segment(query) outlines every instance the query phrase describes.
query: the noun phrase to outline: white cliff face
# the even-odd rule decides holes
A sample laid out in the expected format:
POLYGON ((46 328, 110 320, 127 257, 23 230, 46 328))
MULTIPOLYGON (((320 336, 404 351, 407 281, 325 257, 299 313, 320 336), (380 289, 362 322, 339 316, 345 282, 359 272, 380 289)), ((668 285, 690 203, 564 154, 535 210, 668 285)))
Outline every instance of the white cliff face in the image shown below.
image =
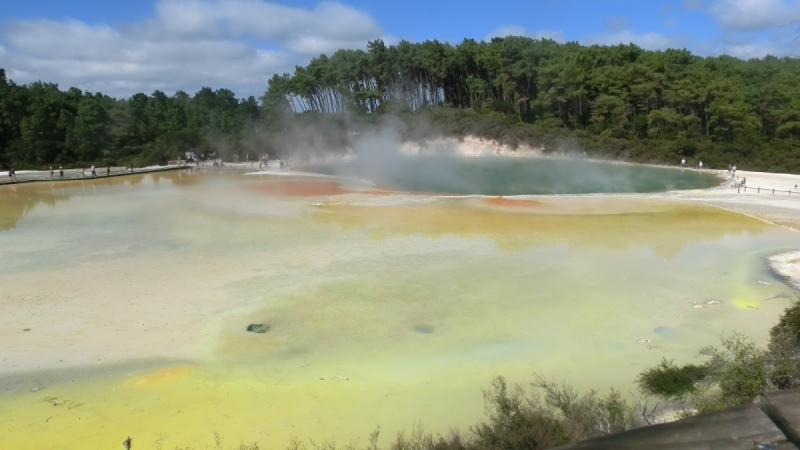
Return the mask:
POLYGON ((416 142, 406 142, 402 144, 400 148, 402 153, 409 155, 417 155, 434 153, 445 154, 449 153, 460 156, 492 156, 490 155, 525 157, 540 156, 543 152, 542 148, 535 148, 524 145, 512 150, 511 146, 498 144, 496 141, 481 139, 473 136, 468 136, 460 141, 455 138, 441 138, 428 140, 422 145, 416 142))

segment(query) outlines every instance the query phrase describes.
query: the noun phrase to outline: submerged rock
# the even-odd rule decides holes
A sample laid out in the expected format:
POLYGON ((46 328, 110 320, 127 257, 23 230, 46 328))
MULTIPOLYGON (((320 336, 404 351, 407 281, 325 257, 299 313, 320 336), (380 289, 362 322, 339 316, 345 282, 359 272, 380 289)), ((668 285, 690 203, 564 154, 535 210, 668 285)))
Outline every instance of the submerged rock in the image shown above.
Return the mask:
POLYGON ((659 335, 666 337, 676 337, 678 333, 676 330, 670 327, 663 326, 659 326, 654 329, 653 332, 659 335))
POLYGON ((431 334, 434 332, 434 328, 432 325, 426 324, 419 324, 415 326, 414 325, 414 329, 417 333, 426 334, 431 334))
POLYGON ((247 326, 247 331, 262 334, 267 333, 271 329, 270 325, 262 324, 251 324, 247 326))

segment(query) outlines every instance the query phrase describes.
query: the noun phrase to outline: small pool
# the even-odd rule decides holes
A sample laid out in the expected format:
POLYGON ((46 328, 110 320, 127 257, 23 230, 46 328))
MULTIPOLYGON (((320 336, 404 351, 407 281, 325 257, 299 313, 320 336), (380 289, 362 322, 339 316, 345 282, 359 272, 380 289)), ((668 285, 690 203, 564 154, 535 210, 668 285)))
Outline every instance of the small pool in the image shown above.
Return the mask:
POLYGON ((379 157, 360 157, 350 161, 307 166, 302 170, 323 174, 362 178, 371 181, 381 188, 396 190, 471 195, 527 195, 607 193, 643 193, 676 190, 709 188, 720 183, 714 175, 693 170, 563 159, 430 156, 411 157, 401 156, 388 156, 384 154, 379 157))

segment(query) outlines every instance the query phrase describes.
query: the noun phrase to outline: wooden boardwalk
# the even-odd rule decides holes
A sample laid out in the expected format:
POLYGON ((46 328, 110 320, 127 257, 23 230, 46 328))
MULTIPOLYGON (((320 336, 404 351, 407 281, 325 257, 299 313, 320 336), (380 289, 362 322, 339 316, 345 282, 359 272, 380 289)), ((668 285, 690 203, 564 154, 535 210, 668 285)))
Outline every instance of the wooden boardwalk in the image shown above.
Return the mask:
POLYGON ((96 169, 97 177, 90 177, 90 169, 85 169, 83 175, 80 169, 65 169, 63 177, 59 176, 58 169, 55 169, 55 173, 53 178, 51 178, 48 171, 26 171, 17 174, 17 181, 13 182, 9 180, 5 170, 0 177, 0 185, 14 185, 23 183, 42 182, 79 181, 97 180, 112 177, 126 176, 158 172, 188 169, 194 169, 194 165, 187 165, 152 166, 140 168, 136 168, 132 171, 123 167, 113 167, 110 174, 107 175, 107 171, 105 167, 96 169))
POLYGON ((800 389, 795 390, 773 391, 761 394, 751 403, 699 415, 673 422, 643 427, 594 439, 558 447, 557 450, 593 450, 656 449, 668 450, 679 449, 695 450, 706 449, 757 450, 800 450, 800 389))

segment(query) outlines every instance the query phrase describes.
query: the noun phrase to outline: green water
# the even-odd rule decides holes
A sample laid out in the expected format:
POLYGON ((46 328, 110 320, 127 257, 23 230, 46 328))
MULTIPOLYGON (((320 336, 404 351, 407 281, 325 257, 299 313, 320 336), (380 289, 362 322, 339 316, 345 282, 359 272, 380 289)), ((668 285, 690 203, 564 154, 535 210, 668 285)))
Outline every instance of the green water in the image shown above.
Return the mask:
POLYGON ((363 178, 386 188, 411 191, 474 195, 518 195, 612 193, 646 193, 677 190, 707 188, 718 184, 718 179, 713 175, 696 171, 587 161, 540 158, 447 157, 441 156, 406 157, 381 155, 381 159, 365 157, 360 157, 348 162, 306 166, 302 170, 324 174, 363 178))

